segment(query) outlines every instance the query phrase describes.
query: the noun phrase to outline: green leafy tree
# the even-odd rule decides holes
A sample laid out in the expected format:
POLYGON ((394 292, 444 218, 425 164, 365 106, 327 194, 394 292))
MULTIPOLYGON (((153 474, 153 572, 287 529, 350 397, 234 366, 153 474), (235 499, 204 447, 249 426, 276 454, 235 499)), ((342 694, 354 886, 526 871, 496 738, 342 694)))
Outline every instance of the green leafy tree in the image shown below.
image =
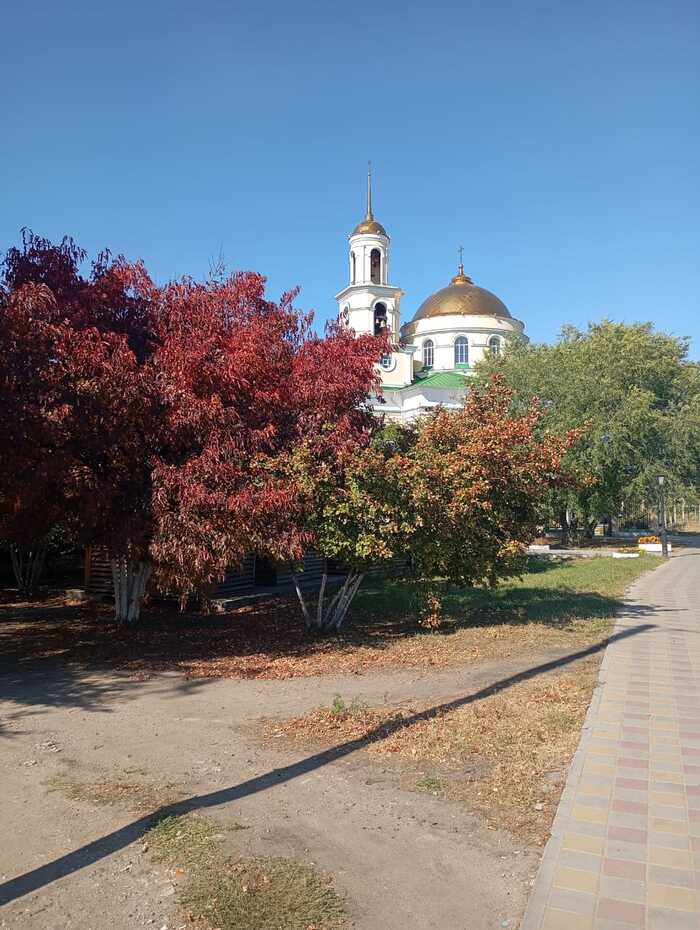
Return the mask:
POLYGON ((423 579, 442 577, 459 584, 496 584, 498 580, 521 572, 525 548, 536 533, 548 492, 567 480, 561 468, 564 456, 580 436, 576 430, 561 436, 552 435, 546 426, 547 416, 535 400, 519 413, 513 414, 514 395, 498 376, 486 385, 478 385, 470 391, 462 410, 452 412, 441 409, 425 420, 418 432, 415 445, 407 460, 404 479, 411 498, 416 528, 411 539, 412 564, 423 579))
POLYGON ((571 429, 585 427, 585 436, 567 453, 566 468, 579 479, 576 484, 554 490, 549 499, 552 516, 561 522, 565 539, 580 526, 589 534, 598 520, 642 509, 647 502, 654 501, 656 475, 665 473, 672 487, 692 498, 699 481, 700 407, 700 374, 697 364, 687 361, 688 341, 654 330, 651 324, 622 324, 606 321, 590 325, 585 332, 568 325, 554 344, 512 343, 501 358, 489 358, 477 366, 477 378, 488 383, 497 373, 515 392, 515 409, 523 409, 535 396, 549 409, 548 426, 561 434, 571 429))
POLYGON ((561 438, 539 429, 544 413, 534 402, 520 415, 512 415, 513 395, 498 378, 490 384, 471 391, 461 411, 439 409, 412 429, 391 426, 379 432, 368 445, 349 444, 331 459, 320 460, 308 446, 298 450, 284 479, 298 488, 297 511, 289 516, 306 542, 326 558, 342 562, 348 570, 344 583, 330 598, 326 598, 327 578, 323 580, 315 608, 307 604, 297 577, 297 592, 308 628, 330 631, 339 629, 369 567, 400 557, 409 560, 415 573, 427 582, 439 576, 460 584, 496 583, 498 579, 521 571, 523 550, 535 533, 547 491, 562 480, 561 465, 564 454, 577 437, 575 431, 561 438))
POLYGON ((372 444, 350 443, 331 457, 318 455, 315 448, 308 444, 301 446, 289 461, 283 480, 297 488, 297 510, 289 515, 299 537, 325 558, 341 564, 346 570, 345 580, 332 594, 328 594, 328 570, 324 572, 315 605, 303 593, 299 573, 292 572, 306 627, 311 630, 328 632, 340 630, 368 569, 389 562, 407 552, 411 536, 415 528, 404 478, 405 461, 391 441, 372 444))

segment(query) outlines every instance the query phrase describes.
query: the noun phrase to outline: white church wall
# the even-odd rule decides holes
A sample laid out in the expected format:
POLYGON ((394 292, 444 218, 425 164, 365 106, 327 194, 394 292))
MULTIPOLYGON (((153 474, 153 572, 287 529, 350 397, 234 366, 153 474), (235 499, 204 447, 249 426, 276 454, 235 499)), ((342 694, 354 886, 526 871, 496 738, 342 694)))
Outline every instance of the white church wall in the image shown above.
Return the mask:
POLYGON ((520 335, 524 329, 523 324, 517 320, 510 320, 491 317, 455 315, 446 315, 417 321, 416 330, 410 336, 410 343, 417 347, 419 360, 423 360, 423 347, 426 340, 432 339, 434 347, 434 371, 455 369, 455 341, 458 336, 464 336, 468 339, 469 361, 469 368, 482 359, 490 351, 489 340, 494 334, 503 340, 510 335, 520 335))
POLYGON ((413 380, 412 363, 412 354, 408 352, 391 352, 390 363, 391 367, 387 367, 383 365, 378 366, 381 377, 383 387, 388 388, 394 386, 402 387, 410 384, 413 380))

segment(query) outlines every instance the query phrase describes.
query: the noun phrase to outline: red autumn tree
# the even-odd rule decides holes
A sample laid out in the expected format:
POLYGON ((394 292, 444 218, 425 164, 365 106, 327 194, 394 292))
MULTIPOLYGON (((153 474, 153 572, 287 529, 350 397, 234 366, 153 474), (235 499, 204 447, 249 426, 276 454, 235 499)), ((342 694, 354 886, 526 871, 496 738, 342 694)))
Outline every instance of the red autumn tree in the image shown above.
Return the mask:
POLYGON ((185 593, 221 577, 228 566, 238 563, 252 549, 279 559, 301 558, 309 538, 297 521, 298 487, 278 480, 278 467, 303 440, 320 449, 333 449, 368 432, 371 416, 365 406, 367 395, 376 384, 375 364, 383 346, 373 338, 358 339, 332 326, 323 339, 310 331, 311 318, 293 309, 294 293, 285 294, 278 305, 264 299, 264 278, 246 273, 221 282, 179 282, 163 289, 158 298, 162 345, 154 360, 160 375, 170 447, 168 454, 160 456, 154 470, 155 534, 152 549, 162 581, 185 593))
MULTIPOLYGON (((2 380, 17 412, 8 428, 16 442, 1 463, 5 474, 3 502, 14 503, 14 515, 4 506, 5 528, 37 538, 55 522, 71 524, 78 539, 90 545, 107 545, 117 567, 126 555, 140 550, 148 533, 142 502, 148 498, 149 458, 157 448, 157 391, 148 361, 153 351, 150 316, 154 288, 142 267, 101 255, 87 280, 79 275, 77 265, 84 255, 68 240, 56 247, 30 236, 22 249, 9 253, 5 278, 11 286, 2 321, 2 380)), ((141 573, 132 587, 135 592, 145 585, 146 572, 141 573)))
POLYGON ((64 482, 65 463, 62 456, 58 424, 52 413, 46 378, 53 360, 51 328, 58 320, 72 317, 85 284, 79 268, 85 254, 68 238, 55 245, 24 230, 21 247, 12 247, 6 253, 0 273, 0 407, 3 412, 0 422, 0 537, 9 547, 17 584, 22 594, 32 593, 39 581, 49 538, 65 517, 64 482))
MULTIPOLYGON (((18 396, 19 406, 28 411, 37 397, 37 455, 54 453, 61 490, 56 498, 86 544, 106 547, 112 563, 117 621, 135 623, 149 577, 155 571, 160 584, 187 594, 201 585, 215 580, 253 548, 276 555, 301 554, 306 538, 289 519, 294 507, 294 490, 274 481, 272 464, 306 437, 318 445, 337 446, 367 429, 368 415, 362 404, 375 381, 374 364, 382 348, 375 339, 357 339, 333 329, 324 340, 311 333, 311 319, 293 309, 294 294, 285 295, 279 304, 266 300, 262 276, 242 273, 222 281, 196 282, 187 279, 158 289, 141 266, 104 254, 95 262, 88 280, 76 274, 70 287, 36 274, 36 262, 21 254, 20 271, 13 278, 12 293, 25 295, 41 287, 43 313, 38 314, 29 299, 14 300, 15 358, 33 350, 37 362, 18 396)), ((49 484, 41 481, 37 500, 47 499, 49 484)), ((27 443, 20 454, 29 460, 27 443)))

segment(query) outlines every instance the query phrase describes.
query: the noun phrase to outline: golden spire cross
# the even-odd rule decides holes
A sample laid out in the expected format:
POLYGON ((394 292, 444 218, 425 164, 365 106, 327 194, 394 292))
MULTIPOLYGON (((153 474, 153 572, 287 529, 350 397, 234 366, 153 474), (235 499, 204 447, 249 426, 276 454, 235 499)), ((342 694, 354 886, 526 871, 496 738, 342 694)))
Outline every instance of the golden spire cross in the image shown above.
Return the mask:
POLYGON ((458 267, 458 275, 464 275, 464 267, 463 260, 464 248, 460 245, 458 249, 459 262, 458 267))

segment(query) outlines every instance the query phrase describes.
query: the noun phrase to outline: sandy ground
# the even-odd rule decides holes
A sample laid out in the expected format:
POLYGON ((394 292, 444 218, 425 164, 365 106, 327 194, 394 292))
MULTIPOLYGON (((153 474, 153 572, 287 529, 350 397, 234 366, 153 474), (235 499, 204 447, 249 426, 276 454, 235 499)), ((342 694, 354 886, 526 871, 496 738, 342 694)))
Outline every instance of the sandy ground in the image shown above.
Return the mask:
POLYGON ((450 670, 405 671, 358 676, 277 681, 186 680, 172 674, 141 682, 120 674, 92 674, 50 662, 4 670, 0 687, 0 774, 1 782, 0 927, 21 930, 101 930, 138 927, 175 930, 183 925, 171 873, 152 861, 142 842, 152 811, 176 801, 185 809, 200 809, 221 822, 231 854, 292 856, 334 876, 356 930, 444 928, 470 930, 518 927, 540 852, 486 827, 461 804, 402 789, 394 767, 384 768, 353 746, 308 755, 260 741, 257 724, 264 717, 289 717, 330 702, 336 693, 373 704, 411 699, 443 702, 467 697, 512 676, 552 664, 562 652, 450 670), (124 784, 133 786, 105 805, 94 798, 124 784))

